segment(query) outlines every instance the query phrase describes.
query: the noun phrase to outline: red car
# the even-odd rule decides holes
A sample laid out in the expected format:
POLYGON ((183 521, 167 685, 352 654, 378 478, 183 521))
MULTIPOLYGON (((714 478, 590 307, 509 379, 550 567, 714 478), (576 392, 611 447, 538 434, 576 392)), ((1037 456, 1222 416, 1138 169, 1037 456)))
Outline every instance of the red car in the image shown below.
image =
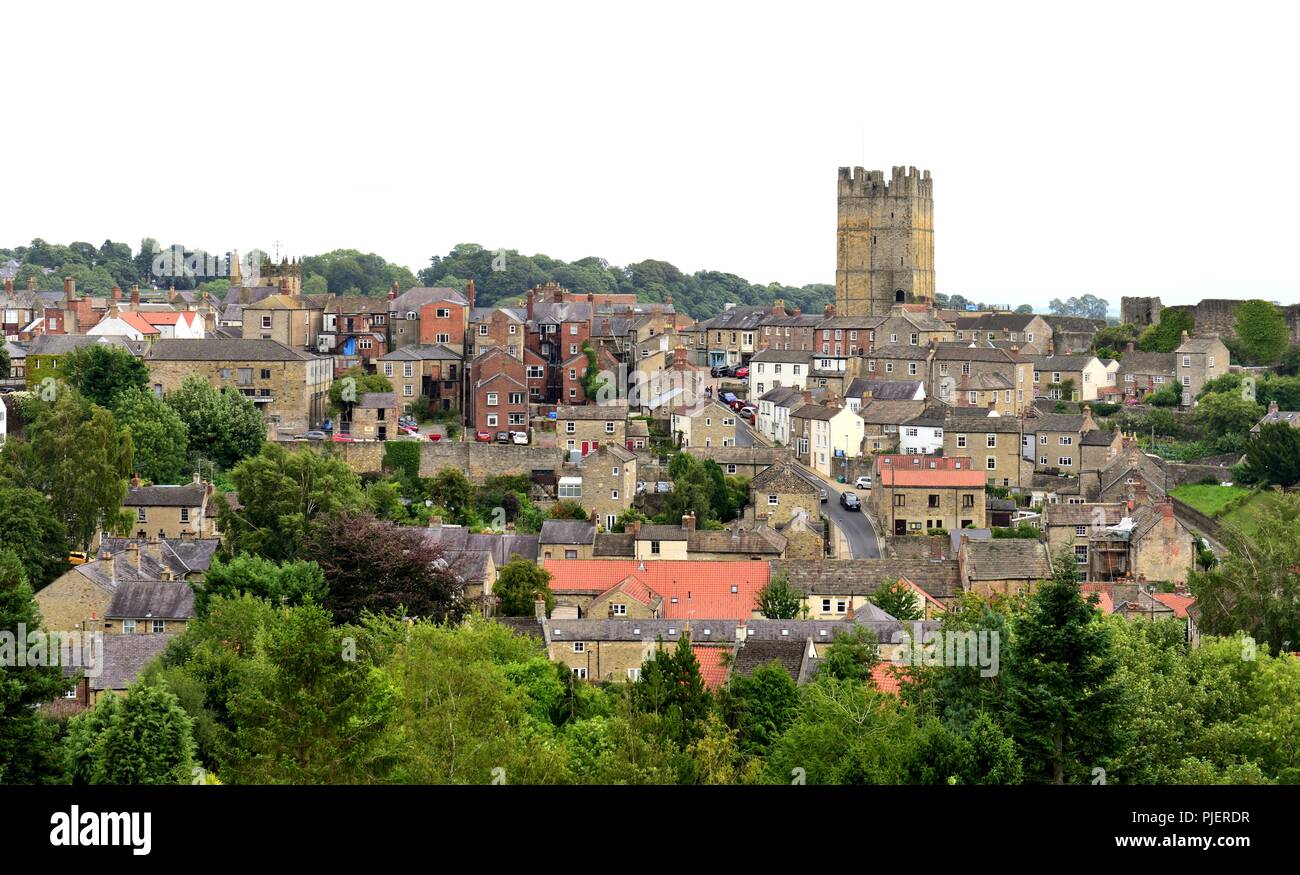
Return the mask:
POLYGON ((745 401, 741 399, 736 399, 731 402, 729 406, 734 410, 739 411, 746 405, 745 401))
POLYGON ((341 434, 334 434, 332 438, 333 442, 354 442, 354 439, 347 435, 341 434))
POLYGON ((443 436, 437 433, 428 433, 428 440, 436 442, 441 440, 443 436))
POLYGON ((481 442, 491 442, 493 436, 489 433, 484 431, 477 431, 475 437, 476 441, 481 442))
POLYGON ((399 431, 408 435, 419 436, 419 430, 417 426, 404 425, 399 427, 399 431))
POLYGON ((749 376, 750 370, 746 365, 736 369, 734 376, 741 379, 747 378, 749 376))

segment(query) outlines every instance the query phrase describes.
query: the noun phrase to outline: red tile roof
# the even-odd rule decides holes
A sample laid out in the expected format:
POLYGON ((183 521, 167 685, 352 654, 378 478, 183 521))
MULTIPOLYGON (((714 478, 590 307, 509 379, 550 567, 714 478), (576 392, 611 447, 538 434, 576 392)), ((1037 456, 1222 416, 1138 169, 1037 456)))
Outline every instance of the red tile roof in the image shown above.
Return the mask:
POLYGON ((757 593, 769 580, 769 563, 754 561, 706 562, 682 560, 654 560, 641 563, 634 560, 547 560, 542 564, 552 576, 550 585, 553 592, 604 592, 631 575, 662 598, 665 619, 728 619, 742 621, 753 616, 757 593))
POLYGON ((618 589, 625 595, 647 606, 653 603, 657 594, 635 576, 629 576, 606 592, 618 589))
POLYGON ((1173 593, 1156 593, 1152 595, 1156 600, 1169 607, 1174 611, 1176 617, 1185 619, 1188 615, 1188 608, 1196 602, 1195 597, 1173 593))
POLYGON ((968 457, 941 457, 930 455, 879 455, 875 462, 878 484, 886 486, 982 487, 985 482, 984 473, 974 467, 972 460, 968 457))
POLYGON ((147 322, 152 325, 173 325, 180 323, 192 324, 198 315, 190 312, 166 311, 143 311, 138 314, 147 322))
POLYGON ((1098 602, 1097 606, 1103 615, 1109 615, 1114 612, 1113 595, 1113 584, 1107 583, 1081 583, 1080 588, 1086 602, 1094 592, 1098 595, 1098 602))
POLYGON ((732 652, 731 646, 715 645, 707 645, 694 643, 691 649, 699 663, 701 676, 708 690, 715 691, 724 685, 727 675, 727 666, 724 662, 724 657, 732 652))
POLYGON ((900 678, 905 677, 907 671, 904 666, 885 662, 878 662, 873 666, 871 676, 872 683, 879 691, 889 693, 895 696, 899 696, 901 688, 900 683, 900 678))
POLYGON ((119 312, 119 317, 129 325, 144 334, 156 334, 160 333, 158 329, 152 325, 143 317, 139 313, 132 311, 119 312))

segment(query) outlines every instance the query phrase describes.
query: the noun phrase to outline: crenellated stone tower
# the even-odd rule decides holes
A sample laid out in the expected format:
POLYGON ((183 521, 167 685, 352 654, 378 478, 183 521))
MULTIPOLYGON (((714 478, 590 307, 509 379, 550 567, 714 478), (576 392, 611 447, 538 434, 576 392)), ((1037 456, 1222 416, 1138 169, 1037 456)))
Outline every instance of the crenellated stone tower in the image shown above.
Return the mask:
POLYGON ((920 172, 915 168, 893 167, 890 181, 885 181, 883 172, 843 167, 839 168, 837 204, 838 219, 837 232, 836 309, 838 315, 885 315, 898 303, 932 303, 934 296, 934 242, 932 180, 929 171, 920 172))

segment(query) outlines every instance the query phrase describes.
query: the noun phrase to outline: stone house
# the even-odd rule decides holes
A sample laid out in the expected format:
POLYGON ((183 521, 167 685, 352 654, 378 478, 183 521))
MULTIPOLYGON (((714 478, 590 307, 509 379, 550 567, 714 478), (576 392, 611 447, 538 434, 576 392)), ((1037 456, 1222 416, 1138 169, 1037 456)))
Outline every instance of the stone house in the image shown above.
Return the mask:
POLYGON ((711 367, 723 365, 737 365, 747 362, 758 349, 756 338, 760 336, 763 320, 772 314, 762 307, 737 306, 729 304, 721 313, 700 323, 707 352, 707 359, 702 363, 711 367))
POLYGON ((242 327, 241 333, 244 340, 269 340, 277 342, 293 350, 314 350, 318 348, 318 340, 324 320, 324 307, 312 299, 282 292, 243 306, 242 327))
POLYGON ((1133 344, 1129 343, 1128 348, 1121 358, 1116 376, 1117 386, 1122 389, 1124 398, 1128 400, 1142 401, 1148 394, 1156 392, 1177 381, 1176 353, 1143 352, 1136 351, 1133 344))
POLYGON ((820 517, 820 490, 798 471, 793 461, 783 460, 758 473, 750 482, 751 502, 754 508, 755 518, 773 527, 779 527, 789 522, 800 513, 814 520, 820 517))
POLYGON ((1014 349, 1002 349, 986 346, 964 346, 960 344, 937 344, 933 349, 927 390, 930 396, 953 406, 994 410, 1004 416, 1018 416, 1032 404, 1032 381, 1033 365, 1014 349))
POLYGON ((957 342, 1008 342, 1016 344, 1020 350, 1026 354, 1043 355, 1048 353, 1053 334, 1051 326, 1043 317, 1036 314, 998 313, 983 314, 970 324, 959 328, 956 338, 957 342))
POLYGON ((1281 411, 1278 404, 1275 400, 1270 402, 1266 413, 1251 430, 1251 435, 1259 435, 1262 426, 1275 423, 1285 423, 1294 428, 1300 429, 1300 412, 1294 411, 1281 411))
MULTIPOLYGON (((1109 581, 1132 578, 1144 581, 1163 581, 1181 584, 1186 580, 1196 561, 1196 537, 1175 516, 1172 501, 1165 499, 1155 503, 1135 506, 1116 525, 1098 530, 1090 530, 1088 538, 1088 580, 1109 581)), ((1080 549, 1076 546, 1076 561, 1080 549)))
POLYGON ((913 455, 882 455, 875 458, 873 490, 870 498, 874 516, 884 531, 896 535, 919 534, 932 529, 986 528, 985 473, 973 467, 971 457, 944 457, 913 455))
POLYGON ((428 398, 433 410, 460 409, 462 405, 461 392, 464 374, 463 358, 451 347, 444 345, 409 345, 378 357, 375 361, 376 368, 391 382, 403 413, 409 413, 415 400, 420 397, 428 398))
POLYGON ((549 659, 567 666, 574 677, 582 680, 624 683, 639 679, 642 665, 669 648, 675 648, 679 637, 687 638, 699 664, 702 678, 709 689, 718 689, 725 681, 727 664, 735 646, 737 623, 717 620, 605 619, 569 620, 546 621, 546 645, 549 659))
POLYGON ((881 380, 896 380, 915 381, 928 379, 929 359, 931 348, 901 344, 885 344, 874 349, 865 356, 866 366, 862 376, 868 379, 881 380))
POLYGON ((1022 463, 1023 421, 1020 417, 963 415, 964 411, 958 408, 945 421, 943 438, 944 444, 944 455, 952 457, 970 457, 972 465, 986 477, 986 485, 1016 488, 1029 485, 1032 474, 1032 465, 1022 463))
POLYGON ((348 434, 355 440, 376 440, 383 441, 397 437, 398 403, 396 393, 388 392, 384 393, 373 392, 362 394, 360 398, 352 407, 348 434))
POLYGON ((212 538, 217 536, 215 508, 209 508, 209 501, 214 493, 212 484, 202 482, 196 473, 192 482, 184 485, 142 486, 138 476, 132 479, 122 507, 135 515, 136 536, 140 538, 156 537, 166 539, 195 538, 212 538))
POLYGON ((1046 545, 1037 539, 1010 538, 1002 539, 992 538, 978 539, 962 536, 957 557, 963 590, 983 596, 998 594, 1007 595, 1031 592, 1042 581, 1052 576, 1051 560, 1046 545))
POLYGON ((753 446, 749 447, 730 446, 726 447, 692 447, 685 450, 688 454, 703 461, 712 461, 718 464, 726 476, 735 476, 751 479, 771 466, 791 458, 790 450, 782 447, 753 446))
POLYGON ((806 351, 769 348, 756 353, 750 360, 750 375, 749 380, 752 387, 752 396, 761 396, 771 389, 783 387, 792 387, 803 390, 812 369, 813 356, 806 351))
POLYGON ((1088 573, 1089 557, 1088 542, 1092 533, 1107 529, 1120 524, 1125 514, 1124 503, 1110 502, 1106 503, 1060 503, 1044 505, 1041 524, 1050 555, 1055 556, 1069 549, 1073 554, 1086 580, 1088 573))
POLYGON ((188 582, 172 581, 127 580, 119 582, 104 613, 105 631, 114 634, 165 634, 182 632, 194 617, 194 591, 188 582))
POLYGON ((1043 414, 1025 417, 1023 423, 1025 457, 1032 461, 1036 472, 1077 476, 1085 470, 1082 449, 1082 439, 1087 433, 1098 430, 1089 407, 1085 405, 1082 414, 1043 414))
POLYGON ((556 413, 556 434, 559 445, 570 452, 577 450, 585 455, 600 446, 611 443, 626 447, 627 402, 621 398, 604 404, 578 405, 558 405, 556 413))
POLYGON ((738 413, 716 401, 710 401, 703 404, 674 408, 670 417, 670 432, 679 447, 730 447, 736 444, 738 413))
MULTIPOLYGON (((143 673, 148 665, 161 656, 176 635, 170 633, 153 635, 105 635, 102 640, 102 649, 99 655, 101 665, 96 676, 83 676, 69 695, 48 705, 51 714, 70 715, 94 708, 105 695, 124 695, 143 673)), ((64 674, 69 675, 82 671, 69 665, 65 663, 64 674)))
POLYGON ((631 507, 635 493, 638 476, 638 461, 635 453, 616 443, 603 444, 583 457, 577 466, 581 480, 582 497, 581 504, 590 513, 590 518, 606 531, 612 531, 619 516, 631 507))
POLYGON ((1105 365, 1095 356, 1084 354, 1070 355, 1028 355, 1022 356, 1033 365, 1033 388, 1035 396, 1070 401, 1094 401, 1098 399, 1100 390, 1109 385, 1110 375, 1105 365))
POLYGON ((570 560, 591 559, 594 546, 597 527, 591 522, 584 520, 547 519, 543 523, 539 538, 539 561, 543 563, 548 560, 570 560))
POLYGON ((1229 351, 1217 335, 1205 337, 1189 337, 1187 331, 1182 331, 1182 343, 1175 350, 1181 405, 1185 407, 1192 406, 1198 394, 1207 382, 1229 372, 1229 351))
POLYGON ((465 349, 466 359, 472 358, 495 346, 502 349, 512 356, 522 360, 526 336, 526 313, 522 308, 484 307, 471 310, 465 349))
POLYGON ((248 396, 259 408, 270 426, 286 433, 298 433, 320 426, 328 414, 329 389, 333 379, 333 364, 331 358, 313 356, 274 340, 207 337, 203 339, 167 339, 155 341, 144 355, 154 391, 160 395, 178 389, 188 376, 204 377, 215 389, 232 388, 248 396))
POLYGON ((882 585, 889 585, 899 580, 906 580, 911 586, 924 593, 927 604, 938 604, 938 611, 955 603, 962 592, 957 560, 908 559, 891 558, 887 559, 803 560, 782 560, 771 563, 771 574, 784 575, 803 596, 805 608, 809 616, 832 617, 846 617, 850 609, 858 616, 865 616, 864 611, 870 611, 870 599, 882 585))

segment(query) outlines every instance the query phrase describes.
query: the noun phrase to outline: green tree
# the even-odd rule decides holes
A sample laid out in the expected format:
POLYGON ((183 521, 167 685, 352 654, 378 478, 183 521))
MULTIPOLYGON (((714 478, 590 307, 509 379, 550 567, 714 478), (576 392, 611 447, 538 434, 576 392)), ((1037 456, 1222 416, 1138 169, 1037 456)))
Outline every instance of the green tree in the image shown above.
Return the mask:
POLYGON ((62 523, 72 544, 86 548, 101 525, 116 519, 127 491, 127 480, 132 470, 133 447, 130 435, 119 428, 110 410, 88 404, 72 391, 60 392, 52 403, 34 402, 34 413, 26 428, 26 440, 9 440, 0 453, 0 473, 16 486, 30 488, 48 497, 55 517, 62 523))
POLYGON ((443 467, 434 476, 426 481, 426 495, 437 506, 447 508, 460 520, 464 521, 464 516, 472 507, 476 488, 462 469, 451 467, 443 467))
POLYGON ((194 765, 193 722, 174 696, 167 688, 136 684, 125 697, 107 696, 101 700, 94 711, 72 719, 67 744, 70 770, 76 783, 130 785, 183 784, 190 782, 194 765))
POLYGON ((329 390, 330 409, 336 413, 350 414, 353 404, 359 402, 366 393, 389 393, 393 391, 392 383, 381 374, 367 372, 362 366, 357 365, 337 375, 329 390))
POLYGON ((588 515, 585 509, 576 501, 568 499, 563 499, 553 504, 548 514, 549 518, 556 519, 588 520, 588 515))
POLYGON ((1142 332, 1139 341, 1139 348, 1144 351, 1168 353, 1176 349, 1182 343, 1182 334, 1185 330, 1190 335, 1194 330, 1194 319, 1189 311, 1165 308, 1162 312, 1159 321, 1142 332))
POLYGON ((295 560, 299 557, 318 517, 341 511, 356 511, 365 506, 359 479, 341 458, 305 450, 290 452, 276 443, 266 443, 258 455, 241 461, 231 470, 230 477, 238 496, 238 506, 225 501, 218 502, 218 521, 223 537, 223 553, 229 557, 243 552, 277 561, 295 560))
POLYGON ((1264 413, 1265 409, 1254 401, 1239 394, 1230 392, 1207 395, 1199 399, 1192 419, 1204 435, 1211 436, 1216 446, 1225 452, 1233 452, 1244 447, 1250 430, 1264 413))
POLYGON ((741 750, 750 755, 763 756, 794 720, 798 712, 799 704, 798 688, 787 670, 776 660, 758 667, 748 676, 734 675, 722 699, 721 707, 729 726, 737 730, 741 750))
POLYGON ((660 641, 654 658, 643 663, 640 676, 629 690, 630 701, 635 710, 661 718, 664 737, 683 747, 698 739, 703 733, 703 722, 713 708, 713 699, 704 684, 697 659, 687 637, 682 635, 671 652, 660 641))
POLYGON ((1171 383, 1147 395, 1145 399, 1146 403, 1158 408, 1168 408, 1177 406, 1180 403, 1181 397, 1178 387, 1171 383))
POLYGON ((0 549, 12 551, 26 571, 33 589, 39 590, 68 569, 68 547, 66 531, 63 524, 55 515, 50 503, 35 489, 0 486, 0 549))
POLYGON ((1080 780, 1114 748, 1117 723, 1122 707, 1122 689, 1115 680, 1117 662, 1107 628, 1097 611, 1081 597, 1074 557, 1064 553, 1054 559, 1054 578, 1042 583, 1029 600, 1025 611, 1015 617, 1007 669, 1008 675, 1007 723, 1022 755, 1027 777, 1059 784, 1080 780))
POLYGON ((63 358, 64 380, 91 402, 112 409, 119 395, 131 389, 147 390, 149 382, 149 372, 143 361, 130 353, 126 348, 105 342, 78 348, 63 358))
POLYGON ((178 415, 186 428, 191 461, 202 459, 211 461, 223 468, 229 468, 241 460, 255 455, 260 451, 266 435, 266 425, 253 400, 229 386, 219 392, 200 376, 186 377, 181 387, 167 394, 164 400, 178 415))
POLYGON ((768 582, 756 593, 756 608, 766 619, 792 619, 798 615, 803 604, 803 595, 791 585, 788 576, 782 573, 778 573, 771 576, 768 582))
POLYGON ((202 583, 192 584, 195 591, 195 611, 198 616, 206 616, 213 599, 219 596, 227 599, 244 595, 256 596, 278 605, 299 605, 311 600, 319 604, 324 601, 328 593, 323 573, 315 562, 305 561, 277 563, 258 556, 240 555, 228 560, 214 559, 205 574, 202 583))
POLYGON ((1206 571, 1192 570, 1188 581, 1201 612, 1200 625, 1208 634, 1229 635, 1244 632, 1275 649, 1300 641, 1300 576, 1295 573, 1300 564, 1300 494, 1277 493, 1265 504, 1253 531, 1249 535, 1231 524, 1221 527, 1220 538, 1226 550, 1218 564, 1206 571))
POLYGON ((11 549, 0 549, 0 631, 12 637, 8 648, 0 644, 0 783, 11 784, 54 782, 62 771, 52 725, 36 710, 38 706, 54 700, 71 686, 57 666, 17 665, 13 647, 29 647, 27 640, 19 637, 20 625, 27 630, 39 630, 42 624, 40 613, 21 563, 11 549))
POLYGON ((837 629, 831 645, 827 648, 818 672, 840 680, 859 681, 866 681, 871 675, 873 668, 879 661, 878 640, 874 632, 860 625, 855 625, 851 634, 837 629))
POLYGON ((1243 479, 1251 483, 1272 484, 1284 487, 1290 487, 1300 483, 1300 430, 1283 421, 1263 424, 1258 434, 1247 442, 1245 458, 1242 469, 1243 479))
POLYGON ((1234 325, 1236 338, 1234 348, 1245 364, 1260 365, 1271 365, 1279 362, 1286 351, 1290 340, 1290 333, 1284 316, 1274 304, 1261 300, 1248 300, 1237 306, 1234 325))
POLYGON ((395 697, 388 681, 367 659, 351 658, 353 632, 333 626, 328 611, 309 603, 288 610, 258 636, 248 674, 231 694, 229 707, 236 726, 230 760, 221 773, 237 783, 298 784, 368 783, 384 780, 391 763, 385 756, 385 736, 395 697))
POLYGON ((153 483, 164 484, 178 483, 182 478, 188 454, 187 430, 184 423, 174 410, 153 393, 143 389, 126 389, 117 394, 113 411, 118 423, 129 430, 134 448, 134 465, 137 474, 153 483))
POLYGON ((502 616, 534 616, 539 594, 543 598, 547 617, 554 608, 556 601, 549 584, 552 575, 539 565, 516 554, 501 570, 493 589, 498 599, 498 609, 502 616))
POLYGON ((883 582, 870 597, 870 601, 886 613, 901 621, 911 621, 923 619, 923 612, 917 601, 917 593, 900 580, 896 579, 890 582, 883 582))

